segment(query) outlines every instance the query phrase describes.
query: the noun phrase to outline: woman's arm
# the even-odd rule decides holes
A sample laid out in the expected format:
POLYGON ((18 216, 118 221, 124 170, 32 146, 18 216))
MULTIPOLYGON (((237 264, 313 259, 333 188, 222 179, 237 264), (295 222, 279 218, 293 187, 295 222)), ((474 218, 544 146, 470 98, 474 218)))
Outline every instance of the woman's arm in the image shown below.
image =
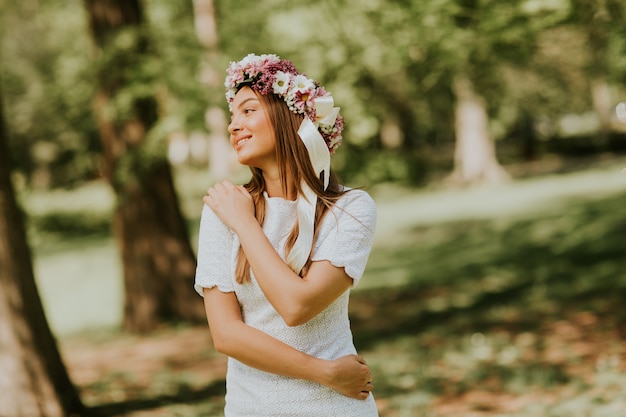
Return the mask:
POLYGON ((352 280, 345 272, 344 268, 335 267, 328 261, 313 262, 305 276, 301 278, 282 260, 269 241, 254 216, 254 206, 251 197, 244 187, 237 186, 225 180, 209 189, 209 195, 203 199, 228 227, 237 233, 240 242, 261 289, 271 304, 290 327, 305 323, 326 308, 352 285, 352 280))
POLYGON ((331 361, 320 359, 306 354, 244 323, 242 319, 238 302, 235 294, 231 292, 225 293, 215 287, 203 289, 205 309, 211 333, 216 350, 252 367, 267 372, 295 378, 309 380, 329 387, 347 396, 358 399, 366 399, 373 388, 369 369, 362 357, 357 355, 350 355, 331 361))

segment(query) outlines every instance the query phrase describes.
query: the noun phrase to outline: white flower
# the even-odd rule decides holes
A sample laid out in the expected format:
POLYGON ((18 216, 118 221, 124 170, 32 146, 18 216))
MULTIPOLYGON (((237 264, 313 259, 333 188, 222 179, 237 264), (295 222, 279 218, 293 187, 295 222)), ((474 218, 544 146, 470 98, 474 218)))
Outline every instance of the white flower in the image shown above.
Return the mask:
POLYGON ((264 57, 262 56, 257 56, 254 54, 250 53, 237 64, 244 68, 250 64, 259 61, 264 57))
POLYGON ((333 148, 338 147, 338 145, 340 142, 342 138, 341 136, 338 136, 330 140, 330 142, 327 146, 331 149, 335 149, 333 148))
POLYGON ((302 93, 305 93, 315 88, 315 85, 313 81, 307 77, 301 74, 296 76, 295 76, 293 80, 294 88, 298 91, 302 93))
POLYGON ((290 83, 290 78, 291 78, 290 74, 280 71, 276 71, 276 79, 272 85, 273 92, 278 95, 282 95, 286 93, 289 87, 290 83))

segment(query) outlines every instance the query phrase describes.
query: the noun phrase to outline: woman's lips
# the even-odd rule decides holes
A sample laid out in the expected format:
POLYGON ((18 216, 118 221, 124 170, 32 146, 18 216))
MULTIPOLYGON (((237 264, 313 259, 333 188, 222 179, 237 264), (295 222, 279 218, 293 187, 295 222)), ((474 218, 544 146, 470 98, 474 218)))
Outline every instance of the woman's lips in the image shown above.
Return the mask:
POLYGON ((238 149, 251 139, 251 136, 243 136, 245 137, 240 137, 235 139, 235 148, 238 149))

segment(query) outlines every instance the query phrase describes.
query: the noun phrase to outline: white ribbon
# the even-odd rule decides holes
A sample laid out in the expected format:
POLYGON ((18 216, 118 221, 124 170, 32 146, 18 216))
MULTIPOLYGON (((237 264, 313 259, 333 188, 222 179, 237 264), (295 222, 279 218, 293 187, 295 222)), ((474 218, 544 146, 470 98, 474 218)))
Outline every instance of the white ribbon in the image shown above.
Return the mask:
POLYGON ((303 195, 299 196, 296 204, 299 229, 298 236, 294 244, 287 257, 287 264, 298 274, 301 272, 309 257, 312 248, 314 232, 314 222, 317 196, 313 190, 302 180, 302 191, 303 195))
POLYGON ((326 96, 318 97, 314 99, 314 104, 316 112, 316 120, 314 124, 317 126, 320 124, 331 126, 333 126, 340 109, 339 107, 334 107, 334 101, 331 95, 326 96))
MULTIPOLYGON (((287 263, 296 273, 300 273, 309 257, 312 248, 314 231, 314 224, 317 195, 308 185, 303 179, 301 185, 302 194, 298 196, 297 207, 297 216, 299 227, 299 234, 287 258, 287 263)), ((298 134, 308 150, 310 160, 318 178, 323 171, 323 187, 325 191, 328 186, 330 170, 330 153, 325 141, 315 125, 311 120, 305 117, 300 126, 298 134)), ((331 110, 332 108, 332 97, 331 99, 331 110)))
POLYGON ((315 125, 311 120, 305 117, 300 126, 298 132, 298 134, 308 150, 309 157, 315 172, 318 177, 324 171, 324 189, 325 191, 328 185, 330 166, 330 153, 327 145, 325 141, 315 125))

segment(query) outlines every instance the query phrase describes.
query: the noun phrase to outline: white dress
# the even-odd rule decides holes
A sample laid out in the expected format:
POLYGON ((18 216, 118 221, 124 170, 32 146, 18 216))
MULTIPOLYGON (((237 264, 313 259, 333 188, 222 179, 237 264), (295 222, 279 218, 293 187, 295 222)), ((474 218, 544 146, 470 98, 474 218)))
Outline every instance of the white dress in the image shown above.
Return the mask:
MULTIPOLYGON (((305 353, 320 358, 330 360, 355 352, 348 316, 349 289, 317 316, 301 326, 289 327, 265 297, 252 274, 252 283, 237 284, 234 273, 239 247, 238 236, 224 224, 206 204, 203 209, 199 233, 198 260, 195 282, 195 290, 202 295, 202 289, 215 287, 224 292, 235 292, 241 307, 243 319, 246 323, 305 353)), ((229 357, 226 381, 226 398, 225 417, 241 416, 252 417, 304 416, 319 417, 331 416, 352 417, 366 417, 379 416, 371 393, 366 400, 352 399, 317 383, 277 375, 260 371, 229 357)), ((365 191, 351 190, 339 199, 333 208, 323 219, 312 257, 312 261, 327 260, 337 267, 343 267, 355 286, 362 276, 371 249, 376 219, 375 203, 365 191)), ((266 195, 266 214, 263 230, 271 243, 284 260, 284 243, 296 219, 296 202, 280 198, 270 198, 266 195)))

